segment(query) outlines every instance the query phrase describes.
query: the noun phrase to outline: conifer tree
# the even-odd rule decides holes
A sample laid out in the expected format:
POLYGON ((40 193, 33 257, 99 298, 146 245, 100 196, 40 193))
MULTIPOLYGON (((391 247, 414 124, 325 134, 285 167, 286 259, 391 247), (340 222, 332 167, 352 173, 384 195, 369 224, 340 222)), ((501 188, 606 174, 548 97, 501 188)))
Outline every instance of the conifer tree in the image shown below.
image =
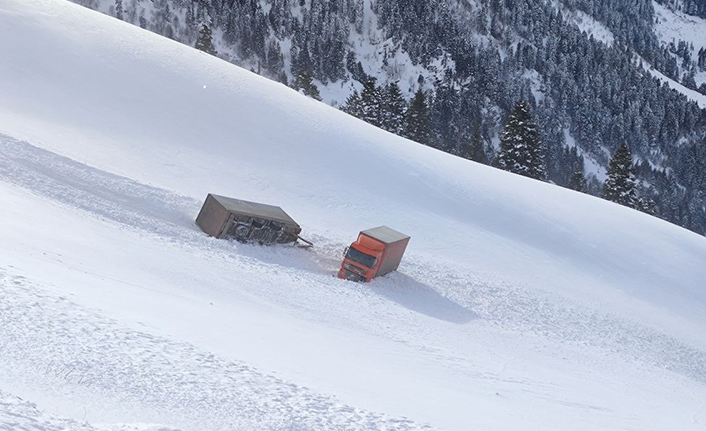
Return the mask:
POLYGON ((504 170, 539 180, 546 180, 546 170, 544 162, 543 149, 537 126, 532 119, 529 106, 524 100, 519 100, 515 105, 503 132, 500 144, 500 151, 495 162, 498 167, 504 170))
POLYGON ((427 145, 429 145, 431 136, 429 126, 429 116, 427 102, 423 91, 420 89, 416 92, 405 117, 405 137, 414 141, 427 145))
POLYGON ((649 198, 641 197, 637 199, 635 208, 640 211, 650 215, 656 215, 656 206, 655 201, 649 198))
POLYGON ((382 96, 380 89, 376 86, 376 82, 375 78, 369 78, 364 84, 361 94, 361 101, 362 115, 360 118, 372 125, 379 127, 381 125, 382 109, 383 109, 382 96))
POLYGON ((435 89, 434 96, 429 106, 433 146, 445 152, 452 152, 457 145, 457 140, 460 132, 458 115, 461 101, 458 92, 455 87, 452 69, 446 69, 444 78, 440 80, 436 80, 434 85, 435 89))
POLYGON ((359 93, 355 89, 352 94, 348 98, 345 103, 341 108, 341 110, 357 118, 362 118, 362 112, 361 99, 359 93))
POLYGON ((346 66, 347 70, 351 73, 351 77, 359 82, 364 83, 369 79, 368 75, 366 74, 364 70, 361 62, 357 60, 355 52, 349 51, 346 57, 346 66))
POLYGON ((194 26, 195 22, 195 12, 194 5, 193 3, 189 3, 188 7, 187 7, 185 20, 188 27, 190 27, 194 26))
POLYGON ((569 180, 568 187, 569 189, 585 193, 587 188, 587 184, 586 179, 581 171, 575 171, 571 176, 569 180))
POLYGON ((473 134, 471 138, 470 146, 469 151, 468 158, 479 163, 487 164, 487 157, 485 151, 484 141, 482 135, 481 125, 480 120, 476 119, 474 125, 473 134))
POLYGON ((210 27, 206 24, 202 24, 199 36, 195 44, 195 48, 215 56, 217 52, 213 44, 212 37, 212 33, 210 27))
POLYGON ((397 82, 391 82, 386 86, 383 97, 383 105, 381 127, 390 132, 401 136, 404 132, 406 104, 404 97, 397 82))
POLYGON ((634 209, 637 205, 635 171, 630 150, 626 142, 623 142, 615 152, 610 162, 608 172, 608 178, 604 184, 603 189, 603 198, 634 209))
POLYGON ((284 73, 284 61, 283 56, 279 42, 275 41, 270 41, 267 47, 267 52, 266 67, 272 76, 279 77, 284 73))
POLYGON ((314 99, 320 101, 322 100, 317 86, 313 81, 313 77, 307 68, 301 70, 296 77, 293 84, 293 88, 314 99))
POLYGON ((123 20, 124 18, 124 11, 122 3, 122 0, 115 0, 115 15, 117 19, 123 20))
POLYGON ((487 157, 485 151, 480 122, 477 118, 473 125, 472 133, 467 132, 468 129, 465 122, 461 122, 459 126, 459 131, 456 140, 457 144, 455 153, 461 157, 470 160, 487 165, 487 157))

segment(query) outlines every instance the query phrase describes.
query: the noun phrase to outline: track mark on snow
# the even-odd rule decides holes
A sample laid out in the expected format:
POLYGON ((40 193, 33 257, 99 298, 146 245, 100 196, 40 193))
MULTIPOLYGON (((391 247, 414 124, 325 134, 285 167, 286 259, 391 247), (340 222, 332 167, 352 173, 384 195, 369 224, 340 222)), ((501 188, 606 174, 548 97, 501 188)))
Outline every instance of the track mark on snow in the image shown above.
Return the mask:
POLYGON ((394 418, 344 405, 334 399, 262 372, 244 363, 225 360, 185 343, 175 342, 156 336, 122 327, 94 311, 80 307, 69 299, 52 294, 28 281, 0 270, 0 338, 3 342, 0 351, 5 362, 0 366, 52 385, 65 387, 73 393, 83 393, 87 398, 114 399, 119 403, 138 403, 179 419, 179 426, 195 429, 224 430, 361 430, 365 429, 404 431, 431 428, 403 418, 394 418))

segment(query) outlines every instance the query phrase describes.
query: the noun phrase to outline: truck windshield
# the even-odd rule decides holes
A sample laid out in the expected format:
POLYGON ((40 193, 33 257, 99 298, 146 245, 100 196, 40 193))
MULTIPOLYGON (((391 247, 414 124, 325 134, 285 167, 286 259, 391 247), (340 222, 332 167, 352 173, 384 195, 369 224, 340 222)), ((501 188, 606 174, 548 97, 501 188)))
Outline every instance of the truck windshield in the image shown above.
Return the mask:
POLYGON ((374 268, 376 261, 376 257, 368 255, 359 251, 352 247, 349 247, 346 257, 368 268, 374 268))

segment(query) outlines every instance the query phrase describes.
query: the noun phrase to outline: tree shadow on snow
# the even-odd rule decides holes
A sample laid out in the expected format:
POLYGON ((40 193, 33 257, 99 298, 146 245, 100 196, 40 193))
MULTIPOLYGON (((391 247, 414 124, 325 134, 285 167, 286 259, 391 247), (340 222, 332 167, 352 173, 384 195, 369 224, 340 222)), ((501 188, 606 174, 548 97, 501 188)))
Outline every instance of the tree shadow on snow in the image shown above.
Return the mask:
POLYGON ((438 293, 435 289, 404 274, 398 272, 394 272, 385 276, 375 279, 368 284, 372 292, 386 299, 394 302, 414 312, 420 313, 433 318, 457 324, 463 324, 478 318, 476 314, 438 293))

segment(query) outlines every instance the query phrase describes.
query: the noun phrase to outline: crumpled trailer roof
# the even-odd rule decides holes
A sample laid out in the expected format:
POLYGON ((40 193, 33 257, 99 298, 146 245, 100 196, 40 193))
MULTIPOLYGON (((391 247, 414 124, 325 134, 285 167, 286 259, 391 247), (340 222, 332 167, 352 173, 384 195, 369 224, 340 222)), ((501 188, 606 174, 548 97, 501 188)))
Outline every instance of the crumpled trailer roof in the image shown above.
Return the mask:
POLYGON ((210 194, 213 198, 223 206, 228 211, 254 217, 277 221, 294 226, 300 227, 283 209, 277 206, 258 203, 242 200, 216 195, 210 194))

